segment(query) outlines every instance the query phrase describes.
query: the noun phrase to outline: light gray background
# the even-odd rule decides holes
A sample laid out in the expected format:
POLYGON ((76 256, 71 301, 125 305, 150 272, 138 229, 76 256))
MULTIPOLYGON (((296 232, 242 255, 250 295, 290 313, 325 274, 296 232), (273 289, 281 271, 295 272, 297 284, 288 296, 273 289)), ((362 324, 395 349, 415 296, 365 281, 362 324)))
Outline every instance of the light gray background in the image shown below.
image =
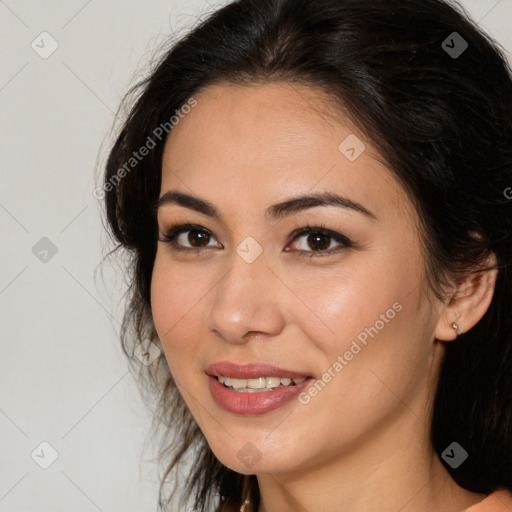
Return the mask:
MULTIPOLYGON (((2 328, 0 419, 0 512, 156 511, 158 482, 153 447, 145 443, 150 415, 142 403, 116 336, 121 314, 120 297, 111 291, 123 281, 113 273, 105 272, 105 285, 96 270, 107 243, 102 231, 99 202, 93 195, 96 165, 101 164, 100 147, 108 143, 108 133, 121 98, 131 84, 144 73, 146 63, 170 33, 183 34, 204 14, 227 1, 155 0, 150 2, 111 0, 0 0, 1 63, 0 67, 1 169, 0 220, 2 231, 0 278, 0 305, 2 328), (45 236, 58 248, 56 254, 41 262, 32 251, 34 246, 45 236), (46 52, 51 40, 38 37, 45 30, 60 46, 45 60, 30 47, 33 40, 46 52), (39 444, 45 441, 55 449, 59 456, 49 468, 43 470, 37 462, 50 461, 51 449, 39 444)), ((507 49, 510 60, 512 53, 512 0, 463 0, 463 4, 475 20, 507 49)))

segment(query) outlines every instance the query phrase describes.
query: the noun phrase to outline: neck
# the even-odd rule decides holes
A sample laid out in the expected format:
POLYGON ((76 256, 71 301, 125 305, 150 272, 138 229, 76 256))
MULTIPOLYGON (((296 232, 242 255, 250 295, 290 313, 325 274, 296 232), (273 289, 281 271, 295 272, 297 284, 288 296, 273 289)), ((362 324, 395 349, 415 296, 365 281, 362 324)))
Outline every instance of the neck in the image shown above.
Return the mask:
POLYGON ((484 499, 485 495, 468 491, 457 485, 440 461, 429 441, 429 430, 422 421, 406 408, 400 418, 390 423, 387 428, 378 434, 371 433, 349 452, 330 454, 330 459, 326 462, 325 458, 292 473, 269 474, 257 475, 261 498, 258 512, 304 512, 321 509, 326 512, 365 512, 372 510, 410 512, 460 512, 484 499), (422 443, 412 444, 412 439, 423 439, 422 443))

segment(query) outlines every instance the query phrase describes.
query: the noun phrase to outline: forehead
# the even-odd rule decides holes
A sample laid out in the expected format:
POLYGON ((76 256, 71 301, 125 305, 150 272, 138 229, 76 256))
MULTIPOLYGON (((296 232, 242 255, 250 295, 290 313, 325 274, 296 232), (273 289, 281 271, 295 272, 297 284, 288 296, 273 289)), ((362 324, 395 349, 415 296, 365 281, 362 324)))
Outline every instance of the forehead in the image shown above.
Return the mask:
MULTIPOLYGON (((207 87, 194 96, 198 104, 171 132, 166 145, 166 153, 170 153, 170 160, 177 163, 183 154, 190 163, 214 152, 220 158, 233 157, 235 152, 246 155, 246 160, 258 153, 258 162, 269 160, 298 160, 320 144, 326 148, 337 140, 342 123, 339 115, 335 117, 333 100, 320 90, 296 84, 280 83, 271 83, 246 86, 219 84, 207 87), (182 144, 184 138, 195 146, 194 154, 190 154, 186 146, 182 144)), ((343 119, 347 133, 353 131, 348 119, 343 119)))
POLYGON ((386 205, 391 206, 409 201, 391 172, 378 160, 382 158, 328 95, 321 90, 296 84, 276 83, 246 86, 239 86, 219 84, 207 87, 194 96, 198 104, 173 129, 166 142, 162 170, 162 191, 177 189, 187 193, 191 192, 218 203, 220 196, 227 210, 239 210, 241 201, 248 207, 264 209, 266 205, 290 196, 320 191, 336 191, 364 203, 374 212, 386 205), (347 139, 359 153, 358 140, 365 148, 355 160, 349 160, 342 150, 347 139))

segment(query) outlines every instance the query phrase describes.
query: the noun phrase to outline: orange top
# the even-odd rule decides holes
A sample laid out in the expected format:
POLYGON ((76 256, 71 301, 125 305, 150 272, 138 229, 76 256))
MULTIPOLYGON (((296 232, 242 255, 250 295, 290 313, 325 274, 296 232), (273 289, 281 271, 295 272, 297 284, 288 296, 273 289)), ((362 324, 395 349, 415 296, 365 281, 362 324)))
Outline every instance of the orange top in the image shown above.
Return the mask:
MULTIPOLYGON (((482 501, 465 510, 464 512, 512 512, 512 492, 505 489, 499 489, 489 495, 482 501)), ((218 510, 229 512, 229 511, 238 512, 234 506, 232 505, 227 506, 226 505, 218 510)), ((253 510, 250 507, 249 510, 253 510)))
POLYGON ((482 501, 468 508, 465 512, 512 512, 512 492, 508 490, 501 488, 490 494, 482 501))

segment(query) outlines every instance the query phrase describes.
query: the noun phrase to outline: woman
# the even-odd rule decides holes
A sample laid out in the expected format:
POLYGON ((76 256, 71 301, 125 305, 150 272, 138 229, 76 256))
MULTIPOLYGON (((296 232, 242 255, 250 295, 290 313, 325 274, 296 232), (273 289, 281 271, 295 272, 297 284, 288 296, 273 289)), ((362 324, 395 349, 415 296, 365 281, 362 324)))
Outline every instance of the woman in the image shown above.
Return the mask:
POLYGON ((163 486, 187 455, 194 458, 178 510, 191 501, 196 510, 279 512, 298 511, 506 512, 512 509, 512 94, 511 71, 498 45, 471 23, 460 6, 439 0, 239 0, 221 8, 171 47, 144 83, 110 153, 104 179, 107 221, 116 243, 130 252, 130 297, 121 334, 125 352, 138 367, 141 384, 159 397, 154 426, 165 428, 161 460, 167 460, 159 504, 165 510, 163 486), (140 366, 140 348, 160 356, 140 366))

